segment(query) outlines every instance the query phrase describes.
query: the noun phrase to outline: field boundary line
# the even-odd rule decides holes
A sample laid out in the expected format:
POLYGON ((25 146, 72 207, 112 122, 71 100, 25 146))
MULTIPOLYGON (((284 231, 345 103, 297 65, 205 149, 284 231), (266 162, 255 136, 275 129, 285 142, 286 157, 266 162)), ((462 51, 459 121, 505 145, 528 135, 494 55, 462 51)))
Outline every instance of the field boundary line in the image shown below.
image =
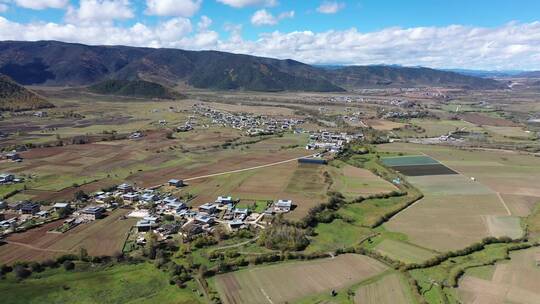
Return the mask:
POLYGON ((60 250, 44 248, 36 247, 32 245, 8 240, 4 240, 5 243, 14 245, 28 248, 34 250, 46 252, 63 253, 70 253, 73 251, 65 250, 60 250))
MULTIPOLYGON (((313 157, 319 154, 320 154, 320 152, 312 154, 298 157, 281 161, 251 167, 233 170, 205 175, 188 178, 182 179, 185 181, 189 181, 206 178, 229 174, 239 173, 241 172, 259 169, 278 165, 298 160, 304 158, 313 157)), ((148 188, 158 188, 165 185, 165 183, 157 185, 148 188)))
POLYGON ((268 301, 272 304, 274 304, 274 303, 268 295, 263 288, 259 288, 260 290, 264 295, 268 301))
POLYGON ((510 210, 506 204, 503 198, 502 197, 500 192, 496 192, 497 196, 502 204, 506 210, 509 216, 512 216, 512 214, 510 210))

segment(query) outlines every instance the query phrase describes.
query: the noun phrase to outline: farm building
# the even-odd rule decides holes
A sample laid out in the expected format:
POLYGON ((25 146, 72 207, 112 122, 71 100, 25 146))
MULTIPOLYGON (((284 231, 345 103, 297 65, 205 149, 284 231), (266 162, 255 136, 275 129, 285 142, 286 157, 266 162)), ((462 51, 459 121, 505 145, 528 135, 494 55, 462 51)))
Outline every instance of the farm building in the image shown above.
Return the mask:
POLYGON ((140 220, 136 223, 136 227, 139 233, 140 232, 145 232, 149 231, 158 226, 156 222, 146 218, 141 220, 140 220))
POLYGON ((14 152, 10 152, 5 155, 6 159, 14 161, 18 161, 23 159, 22 158, 18 153, 14 152))
POLYGON ((178 187, 182 187, 184 185, 183 180, 174 179, 170 179, 168 182, 169 186, 178 187))
POLYGON ((231 230, 242 228, 242 227, 244 224, 245 223, 241 220, 239 219, 235 219, 228 222, 228 223, 231 230))
POLYGON ((328 163, 327 160, 323 159, 309 158, 300 158, 299 160, 298 158, 298 163, 303 164, 312 164, 325 165, 328 163))
POLYGON ((127 194, 123 194, 122 197, 125 201, 131 202, 135 202, 139 201, 139 194, 135 193, 125 193, 127 194))
POLYGON ((210 225, 214 223, 214 218, 211 217, 203 214, 200 214, 195 217, 195 221, 196 221, 202 224, 206 224, 210 225))
POLYGON ((133 187, 130 185, 126 183, 124 183, 120 185, 116 188, 120 191, 124 193, 128 193, 133 191, 133 187))
POLYGON ((104 208, 97 206, 92 206, 84 209, 80 212, 80 216, 84 219, 92 221, 103 217, 105 211, 104 208))
POLYGON ((234 201, 233 200, 231 196, 220 196, 216 199, 215 203, 216 203, 223 205, 230 204, 234 201))
POLYGON ((53 210, 57 211, 61 209, 67 209, 71 208, 70 204, 68 203, 55 203, 52 207, 53 210))
POLYGON ((209 203, 207 203, 202 205, 198 207, 199 212, 203 212, 209 214, 213 214, 216 210, 216 205, 209 203))
POLYGON ((13 174, 5 173, 4 174, 0 174, 0 184, 9 183, 14 181, 15 180, 15 176, 13 174))
POLYGON ((45 218, 49 217, 50 213, 51 212, 47 211, 43 210, 44 211, 40 211, 35 214, 37 216, 42 217, 40 218, 45 218))
POLYGON ((34 202, 25 202, 21 204, 20 208, 20 212, 23 214, 30 214, 34 215, 40 211, 40 205, 34 202))
POLYGON ((290 212, 292 207, 292 200, 281 200, 281 199, 274 203, 274 212, 279 213, 283 213, 290 212))
POLYGON ((145 202, 154 202, 158 200, 159 198, 160 197, 152 192, 146 192, 141 195, 140 199, 145 202))

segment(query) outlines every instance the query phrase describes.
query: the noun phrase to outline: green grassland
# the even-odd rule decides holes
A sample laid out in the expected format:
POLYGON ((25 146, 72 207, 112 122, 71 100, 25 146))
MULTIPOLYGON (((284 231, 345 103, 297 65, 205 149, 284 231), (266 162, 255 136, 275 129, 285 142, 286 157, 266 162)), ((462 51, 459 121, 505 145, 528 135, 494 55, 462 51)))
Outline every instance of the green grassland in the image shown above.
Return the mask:
POLYGON ((2 297, 2 303, 10 304, 21 303, 186 303, 203 303, 189 287, 181 289, 173 285, 169 285, 167 274, 157 269, 152 265, 147 263, 132 265, 119 265, 106 268, 100 267, 96 269, 88 268, 84 270, 68 272, 62 268, 47 270, 21 282, 16 282, 14 278, 8 278, 0 281, 0 293, 2 297))

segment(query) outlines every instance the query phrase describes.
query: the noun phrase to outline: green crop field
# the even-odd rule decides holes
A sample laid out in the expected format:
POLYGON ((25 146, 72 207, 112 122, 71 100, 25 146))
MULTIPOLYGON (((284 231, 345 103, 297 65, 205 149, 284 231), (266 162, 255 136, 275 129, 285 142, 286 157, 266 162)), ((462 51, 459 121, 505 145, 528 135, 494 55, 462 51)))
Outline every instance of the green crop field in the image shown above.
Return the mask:
POLYGON ((386 157, 382 159, 382 162, 386 165, 391 167, 396 166, 411 166, 420 165, 439 164, 439 162, 432 158, 427 156, 419 155, 417 156, 406 156, 390 157, 386 157))

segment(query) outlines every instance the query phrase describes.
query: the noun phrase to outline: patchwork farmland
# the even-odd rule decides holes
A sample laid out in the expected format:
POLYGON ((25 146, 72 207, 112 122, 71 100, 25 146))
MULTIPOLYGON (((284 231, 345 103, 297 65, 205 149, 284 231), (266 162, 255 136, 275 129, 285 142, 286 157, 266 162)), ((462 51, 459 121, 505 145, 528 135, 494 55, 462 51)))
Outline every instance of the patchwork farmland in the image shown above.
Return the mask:
POLYGON ((215 279, 216 287, 225 303, 229 304, 246 303, 280 303, 291 302, 313 294, 320 293, 334 289, 340 289, 359 281, 365 280, 382 272, 387 268, 382 264, 365 256, 350 254, 334 258, 305 262, 295 262, 287 264, 254 268, 223 275, 218 275, 215 279))
POLYGON ((403 174, 411 176, 406 179, 423 192, 424 198, 392 219, 386 226, 390 230, 407 234, 412 242, 425 247, 442 251, 463 248, 488 236, 500 237, 505 235, 514 238, 521 237, 523 232, 521 227, 519 218, 513 216, 500 196, 495 191, 475 180, 460 174, 428 156, 405 156, 401 157, 384 158, 382 162, 394 169, 408 168, 403 174), (437 172, 422 169, 426 166, 436 166, 442 169, 437 172), (427 231, 425 227, 431 227, 427 231))
POLYGON ((457 290, 462 299, 468 303, 488 304, 519 303, 540 303, 540 292, 538 289, 538 282, 540 279, 540 269, 537 265, 538 257, 540 253, 539 249, 535 248, 516 252, 511 254, 508 261, 500 262, 493 266, 484 266, 477 269, 473 268, 466 272, 457 290))

